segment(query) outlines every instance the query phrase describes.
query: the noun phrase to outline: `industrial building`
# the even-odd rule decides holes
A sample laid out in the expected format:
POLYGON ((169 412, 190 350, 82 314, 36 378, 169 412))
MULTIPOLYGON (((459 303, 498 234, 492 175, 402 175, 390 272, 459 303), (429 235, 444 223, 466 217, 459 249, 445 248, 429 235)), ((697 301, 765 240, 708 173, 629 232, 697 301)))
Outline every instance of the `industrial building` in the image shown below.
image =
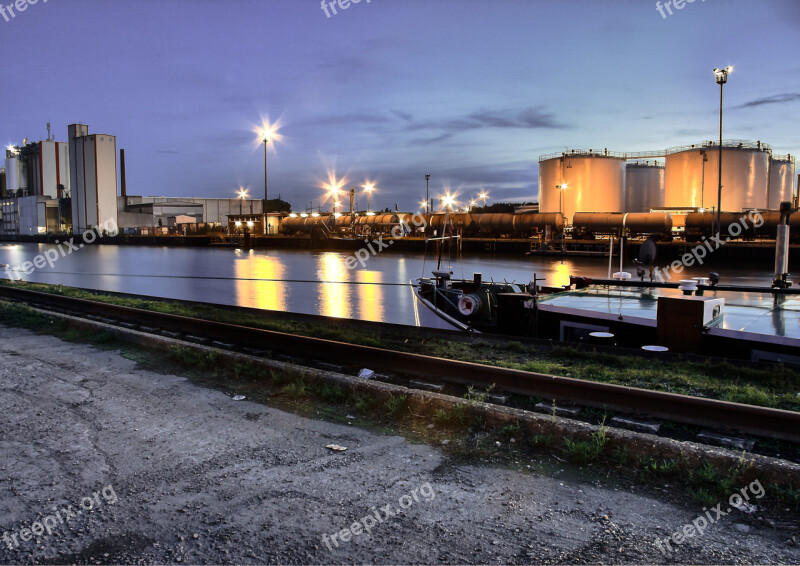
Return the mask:
POLYGON ((89 134, 87 125, 75 124, 68 126, 68 142, 55 141, 51 136, 48 123, 48 139, 31 143, 26 138, 21 145, 7 148, 5 161, 4 190, 1 203, 0 235, 11 236, 20 234, 30 235, 65 231, 70 224, 74 233, 80 233, 99 225, 117 221, 117 188, 116 137, 104 134, 89 134), (71 196, 71 211, 64 210, 62 204, 71 196))
POLYGON ((105 134, 89 134, 88 125, 73 124, 68 126, 72 218, 73 233, 81 233, 98 226, 117 223, 117 182, 116 137, 105 134))
MULTIPOLYGON (((716 209, 719 178, 719 143, 710 141, 658 151, 624 153, 589 149, 575 149, 539 157, 539 205, 542 212, 562 212, 570 226, 576 213, 587 212, 614 213, 637 213, 663 210, 688 212, 716 209)), ((729 212, 757 209, 762 210, 777 210, 781 202, 796 202, 796 159, 790 155, 775 155, 767 144, 758 141, 724 140, 722 146, 722 210, 729 212)))

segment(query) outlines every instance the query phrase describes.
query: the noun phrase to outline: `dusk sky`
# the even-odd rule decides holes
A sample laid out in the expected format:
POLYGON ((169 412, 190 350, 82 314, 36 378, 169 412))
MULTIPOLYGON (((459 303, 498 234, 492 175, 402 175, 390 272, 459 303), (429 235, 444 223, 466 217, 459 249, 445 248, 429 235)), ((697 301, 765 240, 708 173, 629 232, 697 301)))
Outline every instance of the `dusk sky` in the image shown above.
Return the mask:
POLYGON ((425 174, 430 172, 432 197, 448 186, 466 200, 485 188, 493 201, 536 200, 539 155, 571 148, 605 148, 616 151, 654 150, 717 138, 719 92, 711 69, 731 64, 736 68, 725 88, 725 138, 766 141, 778 153, 800 154, 800 0, 697 0, 663 18, 652 0, 363 0, 326 17, 319 0, 48 0, 41 0, 7 21, 0 16, 0 44, 3 52, 0 139, 7 145, 46 138, 46 122, 52 122, 56 139, 65 141, 68 123, 88 123, 91 133, 116 134, 118 147, 126 150, 129 195, 233 197, 239 185, 249 186, 252 198, 263 198, 263 154, 254 130, 264 120, 279 123, 281 138, 269 155, 269 192, 301 209, 320 202, 328 170, 348 179, 346 187, 362 185, 367 177, 378 184, 372 206, 416 210, 425 193, 425 174))

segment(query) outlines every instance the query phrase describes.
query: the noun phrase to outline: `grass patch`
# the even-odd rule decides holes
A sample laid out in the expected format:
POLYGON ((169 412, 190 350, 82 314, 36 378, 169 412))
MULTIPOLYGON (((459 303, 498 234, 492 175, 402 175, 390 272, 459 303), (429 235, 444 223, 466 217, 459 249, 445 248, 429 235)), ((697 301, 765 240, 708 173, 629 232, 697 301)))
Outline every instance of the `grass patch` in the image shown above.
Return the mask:
MULTIPOLYGON (((282 318, 273 320, 268 313, 246 313, 221 306, 188 304, 175 301, 121 296, 69 287, 18 282, 0 281, 1 284, 66 296, 161 312, 357 344, 442 357, 542 373, 737 402, 761 406, 800 411, 800 373, 781 365, 757 368, 726 362, 670 362, 632 356, 617 356, 569 346, 535 347, 516 341, 495 344, 482 340, 472 342, 413 336, 388 330, 384 332, 379 331, 282 318)), ((38 330, 43 321, 40 314, 22 311, 10 312, 3 310, 2 315, 9 325, 38 330)))

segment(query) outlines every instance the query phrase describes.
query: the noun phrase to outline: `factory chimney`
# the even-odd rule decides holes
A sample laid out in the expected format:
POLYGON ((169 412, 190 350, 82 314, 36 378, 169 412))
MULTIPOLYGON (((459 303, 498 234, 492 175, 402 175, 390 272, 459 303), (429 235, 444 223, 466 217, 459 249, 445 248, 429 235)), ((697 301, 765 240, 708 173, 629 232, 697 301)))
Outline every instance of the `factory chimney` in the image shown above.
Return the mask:
MULTIPOLYGON (((120 193, 122 198, 126 199, 127 195, 126 171, 125 158, 125 150, 120 148, 120 166, 121 170, 120 185, 120 193)), ((125 204, 127 207, 127 200, 125 204)))

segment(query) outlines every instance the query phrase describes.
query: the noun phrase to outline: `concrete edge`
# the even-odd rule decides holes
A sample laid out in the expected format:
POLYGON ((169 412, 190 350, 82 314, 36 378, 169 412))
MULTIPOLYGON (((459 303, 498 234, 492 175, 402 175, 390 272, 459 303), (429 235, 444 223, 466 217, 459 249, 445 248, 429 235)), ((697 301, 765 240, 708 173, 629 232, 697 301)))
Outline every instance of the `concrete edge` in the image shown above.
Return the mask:
MULTIPOLYGON (((165 351, 174 345, 199 351, 215 352, 228 361, 247 361, 280 371, 303 371, 318 380, 341 385, 354 390, 362 390, 386 399, 393 395, 406 395, 411 412, 432 415, 436 409, 451 410, 463 403, 462 399, 439 393, 425 391, 387 383, 362 379, 354 376, 259 357, 152 334, 54 312, 34 309, 48 316, 65 320, 74 327, 110 333, 126 342, 165 351)), ((794 484, 800 482, 800 465, 781 459, 755 454, 747 454, 689 441, 683 441, 607 426, 606 435, 609 439, 609 447, 626 447, 629 457, 650 457, 656 459, 676 459, 692 466, 700 466, 704 460, 721 469, 734 467, 744 460, 751 465, 751 470, 765 480, 780 484, 790 480, 794 484)), ((510 424, 518 424, 524 432, 530 435, 550 435, 554 444, 570 437, 587 438, 599 430, 599 426, 580 421, 477 401, 471 409, 485 419, 486 424, 497 428, 510 424)))

